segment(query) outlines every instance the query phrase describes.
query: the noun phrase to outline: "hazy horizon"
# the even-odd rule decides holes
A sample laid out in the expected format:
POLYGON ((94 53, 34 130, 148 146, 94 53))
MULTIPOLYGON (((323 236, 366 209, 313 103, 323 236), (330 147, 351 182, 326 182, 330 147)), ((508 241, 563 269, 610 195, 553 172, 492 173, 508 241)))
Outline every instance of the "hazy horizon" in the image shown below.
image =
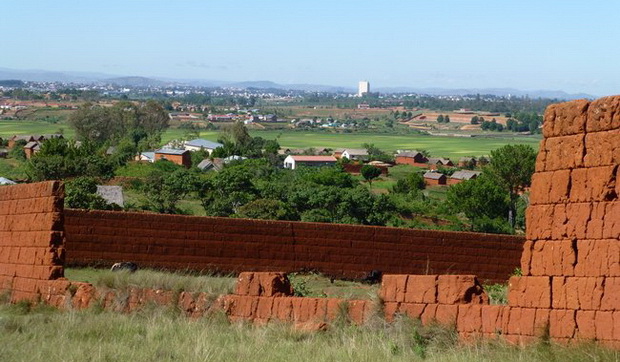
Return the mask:
POLYGON ((139 1, 129 2, 114 0, 96 3, 61 0, 51 3, 29 0, 9 0, 3 6, 3 19, 0 30, 5 36, 0 67, 24 70, 33 69, 66 72, 97 72, 125 76, 232 81, 271 81, 283 84, 318 84, 354 88, 359 80, 369 80, 372 89, 390 87, 435 88, 513 88, 525 90, 561 90, 566 92, 608 95, 620 93, 620 73, 615 65, 620 51, 611 41, 619 36, 620 2, 598 1, 597 6, 571 1, 554 4, 527 0, 516 3, 505 2, 447 0, 438 2, 417 3, 404 1, 386 1, 379 3, 316 0, 311 2, 264 1, 258 4, 244 1, 139 1))

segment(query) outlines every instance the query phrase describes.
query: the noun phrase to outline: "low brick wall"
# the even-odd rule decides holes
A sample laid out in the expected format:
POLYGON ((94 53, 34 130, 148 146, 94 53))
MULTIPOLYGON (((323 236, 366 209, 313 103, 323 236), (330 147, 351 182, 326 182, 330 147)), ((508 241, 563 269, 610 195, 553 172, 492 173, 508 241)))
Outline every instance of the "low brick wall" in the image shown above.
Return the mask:
POLYGON ((183 216, 141 213, 75 210, 65 210, 67 260, 69 264, 102 263, 106 265, 120 261, 132 261, 148 267, 206 270, 229 272, 282 270, 286 271, 315 270, 334 276, 348 278, 362 278, 373 269, 387 273, 418 274, 476 274, 482 281, 505 282, 519 264, 524 241, 523 237, 476 233, 435 231, 350 225, 183 216))

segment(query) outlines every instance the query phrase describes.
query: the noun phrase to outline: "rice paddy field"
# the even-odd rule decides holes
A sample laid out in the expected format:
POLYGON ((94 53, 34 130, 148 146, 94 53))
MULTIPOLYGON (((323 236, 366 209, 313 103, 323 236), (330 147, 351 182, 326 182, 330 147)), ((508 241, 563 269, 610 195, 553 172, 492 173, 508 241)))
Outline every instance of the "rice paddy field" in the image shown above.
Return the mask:
MULTIPOLYGON (((335 133, 287 130, 251 130, 251 135, 255 137, 259 136, 268 139, 277 139, 282 147, 291 148, 307 148, 311 147, 320 148, 362 148, 363 143, 371 143, 388 153, 401 149, 424 149, 429 151, 433 156, 446 157, 454 159, 464 156, 477 156, 488 155, 493 150, 507 144, 527 144, 537 149, 541 139, 541 135, 525 136, 519 136, 512 134, 497 134, 492 137, 459 137, 433 136, 417 134, 356 133, 335 133)), ((8 138, 15 134, 33 134, 56 133, 62 130, 66 137, 73 137, 74 132, 65 122, 51 123, 43 121, 19 120, 0 120, 0 138, 8 138)), ((175 128, 170 128, 163 135, 161 142, 165 143, 173 139, 183 138, 187 130, 175 128)), ((203 131, 199 136, 212 140, 217 140, 220 131, 203 131)))

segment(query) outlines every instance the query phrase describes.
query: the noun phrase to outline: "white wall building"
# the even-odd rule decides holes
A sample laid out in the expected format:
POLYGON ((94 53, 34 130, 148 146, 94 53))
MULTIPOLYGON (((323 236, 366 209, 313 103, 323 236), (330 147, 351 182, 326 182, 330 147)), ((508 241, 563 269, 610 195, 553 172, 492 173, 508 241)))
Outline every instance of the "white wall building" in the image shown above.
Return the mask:
POLYGON ((361 97, 365 94, 370 93, 370 85, 368 81, 360 81, 358 85, 358 96, 361 97))

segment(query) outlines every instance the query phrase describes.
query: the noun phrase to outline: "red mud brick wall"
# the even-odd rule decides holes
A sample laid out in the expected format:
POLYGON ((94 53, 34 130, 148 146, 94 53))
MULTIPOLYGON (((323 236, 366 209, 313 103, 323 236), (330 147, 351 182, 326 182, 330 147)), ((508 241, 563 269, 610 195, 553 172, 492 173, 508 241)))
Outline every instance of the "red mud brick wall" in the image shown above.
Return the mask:
POLYGON ((42 183, 7 186, 0 186, 0 293, 5 292, 11 293, 11 300, 35 299, 42 280, 47 281, 63 277, 64 254, 63 243, 63 188, 60 182, 44 182, 42 183))
POLYGON ((620 96, 602 98, 591 102, 583 100, 553 105, 546 110, 543 131, 545 138, 542 142, 536 165, 536 172, 532 180, 531 205, 527 211, 527 238, 522 259, 523 277, 512 277, 510 283, 509 302, 511 306, 534 309, 538 312, 549 314, 550 337, 559 340, 577 339, 594 340, 620 345, 620 199, 620 96))
POLYGON ((462 232, 449 232, 348 225, 185 216, 103 211, 65 210, 65 223, 67 258, 68 264, 109 263, 121 261, 133 261, 142 266, 170 268, 210 269, 228 272, 280 270, 284 271, 315 270, 334 276, 362 279, 370 270, 380 270, 384 273, 421 274, 476 274, 481 281, 505 282, 519 264, 524 240, 522 237, 462 232))

